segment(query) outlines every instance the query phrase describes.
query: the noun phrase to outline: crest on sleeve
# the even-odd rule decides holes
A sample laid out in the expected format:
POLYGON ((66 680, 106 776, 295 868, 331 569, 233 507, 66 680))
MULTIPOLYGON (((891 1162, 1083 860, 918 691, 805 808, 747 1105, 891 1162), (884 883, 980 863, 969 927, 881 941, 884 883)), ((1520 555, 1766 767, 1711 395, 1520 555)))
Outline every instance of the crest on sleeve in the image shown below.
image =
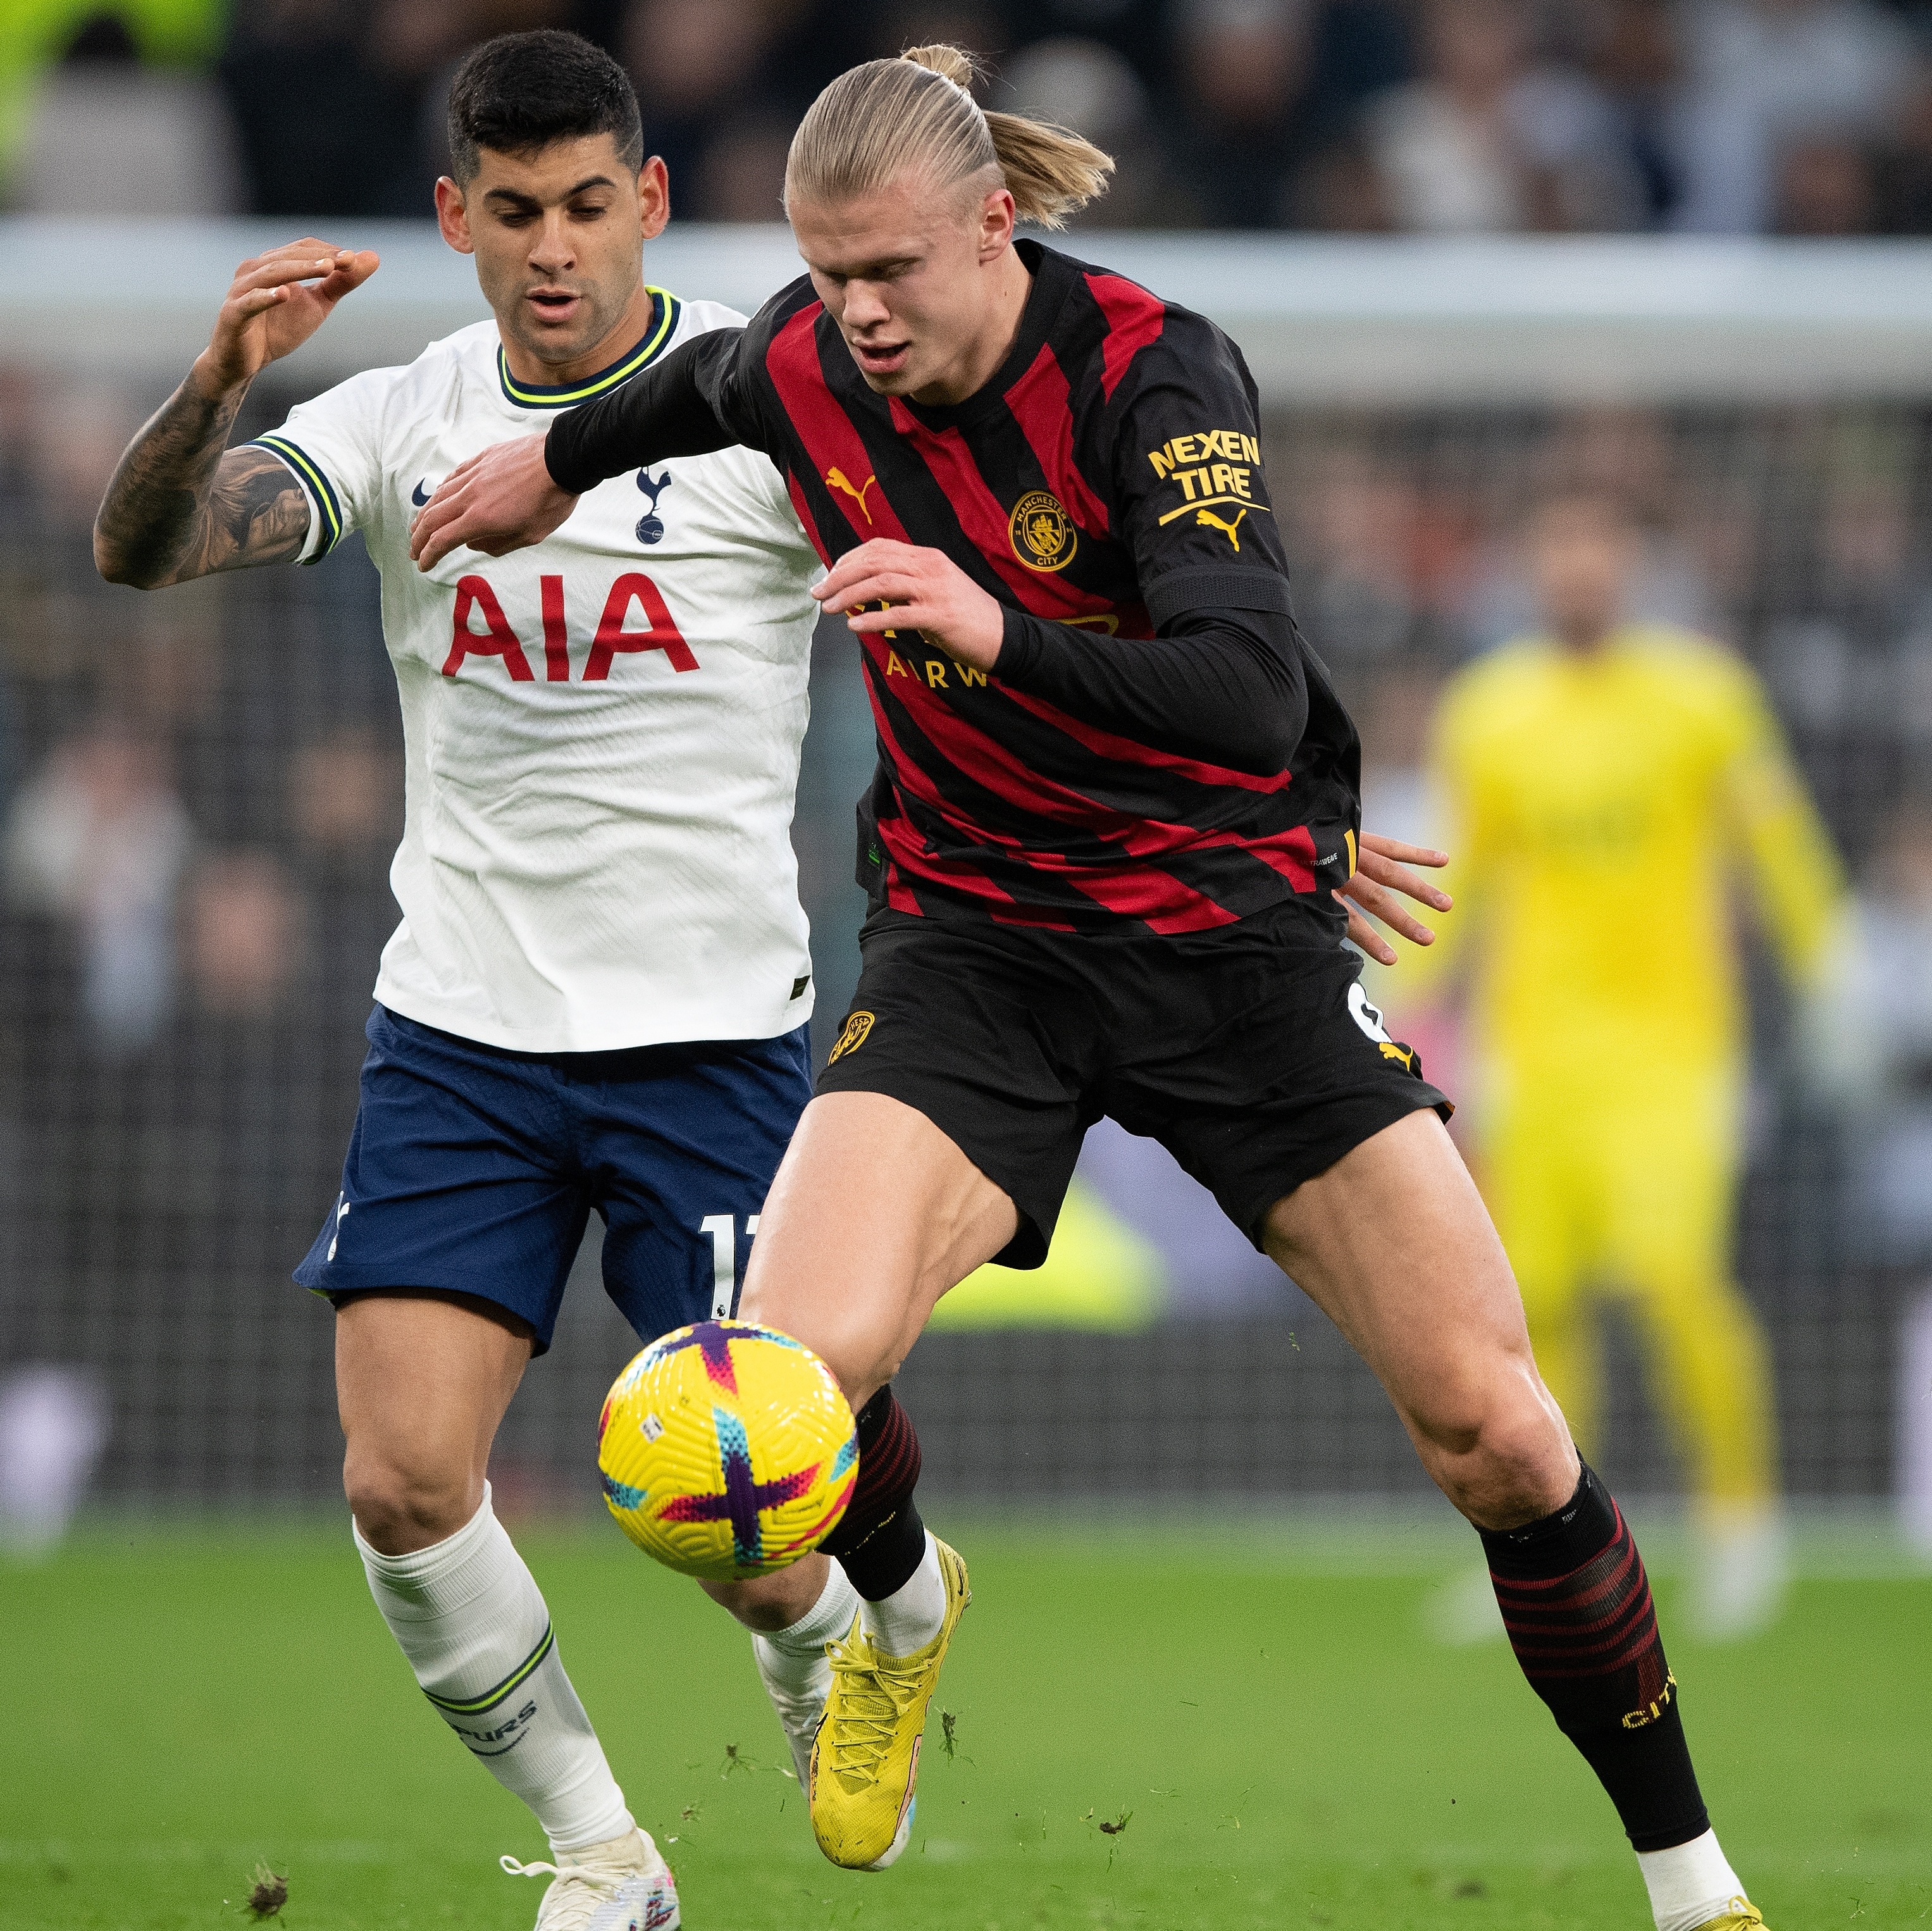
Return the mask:
POLYGON ((1070 563, 1077 547, 1078 533, 1058 497, 1044 491, 1027 493, 1014 506, 1009 521, 1010 542, 1017 559, 1028 568, 1042 572, 1058 572, 1070 563))

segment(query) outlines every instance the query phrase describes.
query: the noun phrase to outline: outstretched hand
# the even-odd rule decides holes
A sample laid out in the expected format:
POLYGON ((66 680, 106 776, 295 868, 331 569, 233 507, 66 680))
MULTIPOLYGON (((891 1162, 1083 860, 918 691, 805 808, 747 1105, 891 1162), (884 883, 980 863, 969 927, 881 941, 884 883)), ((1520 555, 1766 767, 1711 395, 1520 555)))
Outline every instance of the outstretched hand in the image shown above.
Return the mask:
POLYGON ((580 499, 556 485, 544 461, 547 434, 538 433, 493 446, 461 464, 445 479, 411 525, 410 551, 419 571, 428 572, 453 549, 466 545, 486 555, 497 556, 544 541, 568 519, 580 499))
POLYGON ((1004 637, 1004 607, 941 551, 879 538, 863 544, 840 557, 810 593, 824 608, 844 611, 851 630, 860 633, 915 629, 962 664, 988 672, 995 668, 1004 637))
POLYGON ((340 299, 367 281, 380 264, 376 252, 339 248, 310 237, 285 245, 240 264, 217 318, 208 346, 198 359, 195 373, 209 392, 220 394, 248 384, 268 363, 290 354, 316 331, 340 299))
POLYGON ((1334 891, 1348 912, 1348 938, 1384 966, 1397 964, 1397 953, 1365 914, 1381 920, 1396 933, 1420 946, 1433 944, 1435 932, 1415 918, 1400 902, 1403 896, 1441 913, 1452 909, 1451 896, 1408 868, 1414 866, 1438 869, 1449 863, 1448 854, 1437 849, 1414 846, 1365 831, 1360 837, 1358 869, 1347 883, 1334 891))

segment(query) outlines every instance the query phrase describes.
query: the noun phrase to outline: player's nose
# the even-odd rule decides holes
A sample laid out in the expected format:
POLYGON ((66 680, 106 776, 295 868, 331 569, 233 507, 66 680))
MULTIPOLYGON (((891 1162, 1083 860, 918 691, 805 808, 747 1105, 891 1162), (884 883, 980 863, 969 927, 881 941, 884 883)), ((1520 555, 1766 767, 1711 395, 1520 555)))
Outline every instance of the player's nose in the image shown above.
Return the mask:
POLYGON ((574 261, 574 251, 560 210, 548 215, 536 233, 529 258, 532 265, 548 271, 568 266, 574 261))
POLYGON ((870 285, 855 281, 847 284, 843 317, 848 326, 856 328, 872 328, 891 320, 891 310, 880 290, 870 285))

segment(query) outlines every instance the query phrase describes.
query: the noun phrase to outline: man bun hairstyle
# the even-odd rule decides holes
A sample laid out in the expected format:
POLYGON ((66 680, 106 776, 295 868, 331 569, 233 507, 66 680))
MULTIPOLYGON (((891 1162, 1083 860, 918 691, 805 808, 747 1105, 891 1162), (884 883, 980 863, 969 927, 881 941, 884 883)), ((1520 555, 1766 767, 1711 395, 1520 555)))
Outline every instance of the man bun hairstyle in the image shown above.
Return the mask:
POLYGON ((911 47, 899 57, 865 62, 837 77, 819 95, 798 128, 788 154, 784 186, 785 203, 836 203, 877 191, 907 172, 923 172, 934 185, 946 188, 986 176, 989 188, 1002 182, 1013 197, 1018 218, 1050 229, 1062 227, 1066 215, 1102 193, 1115 164, 1105 152, 1070 130, 1018 116, 982 111, 971 95, 976 68, 972 56, 956 46, 935 44, 911 47))
POLYGON ((627 168, 634 173, 642 167, 644 151, 640 110, 631 80, 617 62, 579 35, 562 30, 544 29, 497 36, 478 47, 462 61, 452 83, 448 113, 448 131, 454 179, 466 185, 480 169, 482 149, 520 156, 530 155, 555 142, 610 134, 627 168))

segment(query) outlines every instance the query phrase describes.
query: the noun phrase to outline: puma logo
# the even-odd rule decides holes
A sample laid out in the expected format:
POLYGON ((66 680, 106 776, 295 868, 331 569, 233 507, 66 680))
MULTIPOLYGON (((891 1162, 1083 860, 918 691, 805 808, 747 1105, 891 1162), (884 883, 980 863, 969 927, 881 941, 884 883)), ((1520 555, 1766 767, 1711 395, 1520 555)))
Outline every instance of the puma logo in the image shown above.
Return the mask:
POLYGON ((1235 551, 1238 553, 1240 547, 1237 532, 1239 526, 1248 513, 1246 509, 1240 510, 1232 524, 1223 521, 1208 509, 1203 509, 1197 512, 1197 527, 1212 527, 1219 530, 1228 537, 1235 551))
POLYGON ((1414 1054, 1412 1048, 1393 1041, 1384 1041, 1380 1044, 1379 1051, 1384 1059, 1400 1065, 1406 1071, 1414 1072, 1414 1054))
POLYGON ((866 501, 866 494, 876 482, 876 475, 868 475, 863 485, 855 488, 839 467, 834 467, 827 470, 824 480, 828 487, 848 495, 858 504, 869 527, 873 521, 866 501))

